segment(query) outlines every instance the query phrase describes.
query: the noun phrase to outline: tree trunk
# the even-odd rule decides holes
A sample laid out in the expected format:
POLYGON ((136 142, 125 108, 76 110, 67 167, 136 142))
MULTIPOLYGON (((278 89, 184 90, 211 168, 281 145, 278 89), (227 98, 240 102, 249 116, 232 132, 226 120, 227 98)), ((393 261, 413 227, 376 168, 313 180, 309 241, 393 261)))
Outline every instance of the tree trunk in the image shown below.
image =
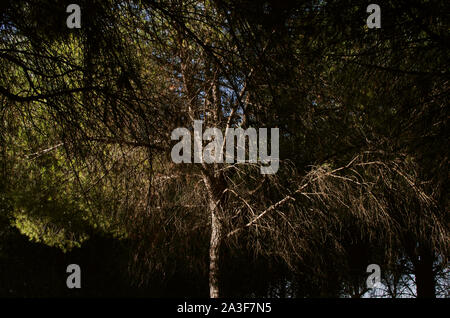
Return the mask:
POLYGON ((203 179, 207 190, 209 205, 208 204, 211 221, 211 231, 209 253, 209 276, 210 298, 219 298, 219 281, 220 247, 222 239, 222 226, 220 220, 220 218, 223 200, 223 192, 214 178, 212 178, 204 171, 203 179))
POLYGON ((428 251, 423 251, 420 255, 420 257, 416 264, 415 269, 415 275, 417 291, 417 298, 435 298, 435 281, 433 269, 433 255, 428 251))
POLYGON ((219 271, 219 257, 221 237, 221 225, 218 217, 216 213, 211 209, 211 231, 210 244, 209 255, 210 259, 209 274, 210 298, 219 298, 219 281, 218 277, 219 271))

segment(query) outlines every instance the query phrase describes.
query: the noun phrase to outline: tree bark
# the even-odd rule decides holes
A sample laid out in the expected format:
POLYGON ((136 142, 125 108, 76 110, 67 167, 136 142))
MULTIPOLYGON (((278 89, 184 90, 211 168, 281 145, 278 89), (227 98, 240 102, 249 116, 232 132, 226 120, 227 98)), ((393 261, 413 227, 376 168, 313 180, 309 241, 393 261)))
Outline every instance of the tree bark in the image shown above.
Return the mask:
POLYGON ((417 298, 436 298, 435 289, 435 281, 433 267, 433 256, 431 252, 427 251, 422 251, 418 260, 415 267, 415 274, 417 293, 417 298))
POLYGON ((218 279, 219 271, 219 259, 221 236, 221 227, 219 219, 217 214, 212 209, 211 214, 211 231, 210 244, 209 255, 210 259, 209 274, 210 298, 219 298, 219 277, 218 279))
POLYGON ((222 230, 222 226, 220 219, 223 203, 223 193, 219 184, 211 176, 204 172, 203 174, 203 178, 206 188, 209 202, 208 206, 211 219, 211 231, 209 253, 209 276, 210 298, 219 298, 219 292, 220 247, 223 235, 222 230))

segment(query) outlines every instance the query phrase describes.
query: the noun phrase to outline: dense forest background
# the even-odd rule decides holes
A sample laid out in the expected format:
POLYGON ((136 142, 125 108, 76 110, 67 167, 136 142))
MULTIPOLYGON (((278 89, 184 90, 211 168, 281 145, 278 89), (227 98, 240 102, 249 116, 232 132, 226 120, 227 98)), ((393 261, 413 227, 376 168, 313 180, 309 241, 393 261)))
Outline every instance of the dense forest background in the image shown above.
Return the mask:
POLYGON ((450 53, 449 3, 443 0, 376 0, 381 9, 381 28, 369 29, 366 24, 368 1, 300 1, 162 0, 158 1, 76 0, 81 9, 81 28, 66 27, 67 7, 72 1, 43 0, 1 1, 0 26, 0 297, 93 296, 168 297, 173 296, 232 297, 449 297, 448 120, 450 53), (261 175, 259 164, 173 164, 171 132, 178 127, 190 128, 199 119, 223 132, 232 127, 275 127, 280 129, 280 166, 277 174, 261 175), (66 266, 79 263, 82 273, 82 289, 66 288, 66 266), (368 264, 380 265, 383 284, 370 291, 366 286, 368 264))

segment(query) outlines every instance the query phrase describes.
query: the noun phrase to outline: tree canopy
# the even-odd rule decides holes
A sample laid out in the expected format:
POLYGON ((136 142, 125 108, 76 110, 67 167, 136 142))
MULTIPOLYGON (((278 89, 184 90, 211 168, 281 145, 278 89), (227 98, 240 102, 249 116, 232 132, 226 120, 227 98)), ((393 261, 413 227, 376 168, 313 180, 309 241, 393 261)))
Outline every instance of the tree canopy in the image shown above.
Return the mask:
MULTIPOLYGON (((448 211, 448 166, 449 38, 448 5, 444 0, 380 1, 382 28, 367 28, 367 1, 231 1, 227 0, 77 1, 81 9, 81 28, 66 28, 68 1, 3 1, 0 13, 0 118, 0 234, 6 242, 19 242, 21 235, 42 245, 58 248, 69 254, 95 243, 107 238, 115 246, 120 245, 123 268, 128 268, 129 280, 139 286, 159 286, 162 295, 185 295, 292 297, 358 297, 371 295, 366 286, 368 264, 379 264, 382 270, 382 296, 448 297, 449 216, 448 211), (195 120, 203 120, 203 128, 216 128, 224 134, 231 128, 279 128, 280 164, 276 174, 260 174, 260 163, 208 163, 177 164, 171 159, 172 131, 180 126, 192 130, 195 120)), ((0 262, 12 262, 11 251, 0 243, 0 262)))

